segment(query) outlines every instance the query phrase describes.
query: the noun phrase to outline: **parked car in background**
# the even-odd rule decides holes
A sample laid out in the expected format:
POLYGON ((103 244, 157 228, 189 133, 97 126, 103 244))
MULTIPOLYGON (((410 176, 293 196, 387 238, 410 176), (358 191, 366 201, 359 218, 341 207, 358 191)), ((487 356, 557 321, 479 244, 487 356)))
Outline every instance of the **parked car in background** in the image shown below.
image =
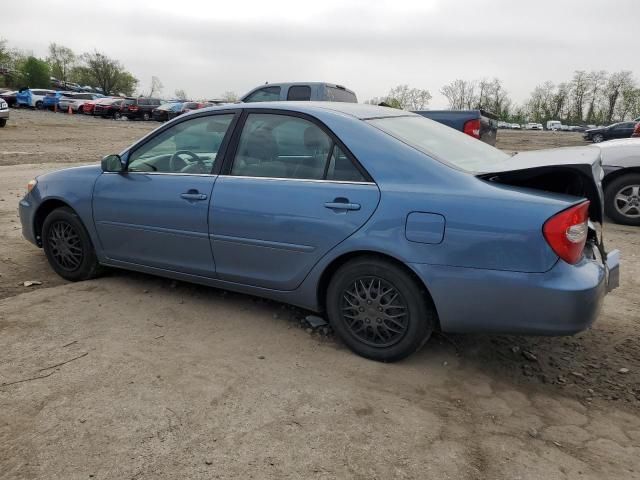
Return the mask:
POLYGON ((3 99, 0 99, 0 128, 5 126, 10 116, 9 107, 8 103, 3 99))
POLYGON ((585 130, 583 137, 584 139, 596 143, 611 139, 630 138, 634 131, 637 122, 620 122, 604 127, 585 130))
POLYGON ((51 110, 56 110, 59 106, 60 99, 66 94, 71 94, 74 92, 60 91, 55 92, 46 94, 43 99, 42 109, 51 110))
POLYGON ((255 88, 243 96, 240 101, 246 103, 255 102, 278 101, 324 101, 357 103, 357 99, 354 92, 341 85, 322 82, 297 82, 295 83, 280 83, 268 84, 255 88))
POLYGON ((521 129, 521 125, 516 123, 512 123, 511 125, 511 129, 515 129, 519 130, 521 129))
POLYGON ((116 97, 101 98, 95 105, 92 114, 95 116, 99 116, 104 118, 108 118, 119 119, 122 117, 122 109, 125 99, 116 97))
POLYGON ((422 110, 413 112, 419 115, 433 120, 455 129, 491 145, 495 145, 497 133, 497 129, 498 121, 496 116, 484 110, 422 110))
POLYGON ((16 101, 18 106, 25 107, 29 107, 39 109, 43 108, 44 103, 43 102, 45 95, 56 92, 54 90, 46 89, 20 89, 16 95, 16 101))
POLYGON ((82 108, 82 113, 84 114, 93 115, 93 113, 95 106, 99 101, 111 97, 103 97, 105 98, 100 98, 93 100, 88 100, 83 103, 82 108))
POLYGON ((550 120, 546 122, 546 129, 550 131, 556 131, 561 130, 561 126, 562 126, 561 122, 556 120, 550 120))
POLYGON ((2 93, 0 93, 0 98, 5 101, 8 105, 10 107, 16 106, 17 104, 16 94, 19 92, 10 90, 2 93))
POLYGON ((62 95, 60 99, 58 104, 58 108, 62 111, 67 112, 70 106, 73 113, 82 113, 82 108, 84 104, 88 101, 99 99, 105 97, 101 94, 85 93, 79 93, 73 92, 62 95))
POLYGON ((640 226, 640 138, 631 138, 606 141, 588 148, 599 148, 601 152, 604 175, 602 182, 605 196, 605 211, 608 217, 618 223, 636 226, 640 226))
POLYGON ((135 119, 148 120, 152 119, 152 111, 163 104, 162 100, 155 98, 139 97, 137 98, 127 98, 122 104, 120 112, 120 115, 131 120, 135 119))
POLYGON ((525 125, 525 129, 528 130, 541 130, 543 129, 541 124, 537 123, 530 122, 525 125))
POLYGON ((167 121, 179 115, 181 111, 184 102, 170 102, 162 105, 156 108, 152 112, 152 119, 156 121, 163 122, 167 121))
POLYGON ((188 113, 154 131, 118 155, 108 155, 101 164, 49 172, 29 182, 28 192, 18 203, 24 238, 42 248, 53 270, 69 281, 95 278, 101 265, 135 270, 271 298, 315 311, 325 311, 334 330, 354 352, 379 361, 396 361, 417 351, 437 328, 445 332, 507 332, 515 334, 566 335, 588 328, 597 317, 606 292, 619 284, 619 252, 605 252, 600 225, 602 220, 600 151, 593 147, 519 153, 512 156, 439 123, 402 110, 349 103, 277 102, 214 107, 188 113))
POLYGON ((569 131, 574 132, 583 132, 587 130, 587 128, 586 126, 576 125, 571 125, 573 126, 569 126, 569 131))

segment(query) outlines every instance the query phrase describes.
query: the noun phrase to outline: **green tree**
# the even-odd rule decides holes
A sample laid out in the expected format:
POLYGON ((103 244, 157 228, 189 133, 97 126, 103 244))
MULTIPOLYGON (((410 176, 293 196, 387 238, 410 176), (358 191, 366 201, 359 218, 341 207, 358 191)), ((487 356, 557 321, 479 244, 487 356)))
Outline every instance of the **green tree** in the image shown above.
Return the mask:
POLYGON ((50 72, 49 65, 44 61, 30 55, 21 65, 19 69, 21 80, 24 85, 33 88, 46 88, 50 87, 50 72))
POLYGON ((70 74, 74 65, 76 62, 76 55, 70 48, 54 43, 49 44, 49 56, 46 58, 50 66, 52 75, 59 80, 65 82, 69 81, 70 74))
POLYGON ((83 54, 82 58, 89 74, 93 81, 93 85, 101 88, 104 94, 108 95, 121 93, 125 95, 132 95, 138 83, 138 81, 130 72, 126 71, 122 64, 118 61, 107 56, 97 51, 83 54))

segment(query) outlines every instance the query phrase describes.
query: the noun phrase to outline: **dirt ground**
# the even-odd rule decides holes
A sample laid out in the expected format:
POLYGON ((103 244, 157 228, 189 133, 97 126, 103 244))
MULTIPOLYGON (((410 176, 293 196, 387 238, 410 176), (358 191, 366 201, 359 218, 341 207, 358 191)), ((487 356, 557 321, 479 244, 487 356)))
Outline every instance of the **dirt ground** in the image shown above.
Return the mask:
MULTIPOLYGON (((92 281, 73 284, 61 280, 49 269, 42 251, 22 239, 15 208, 27 181, 40 173, 75 163, 96 162, 104 154, 117 152, 158 124, 94 119, 59 114, 13 110, 9 125, 0 131, 0 479, 350 478, 357 479, 640 479, 640 229, 605 224, 607 247, 623 250, 621 286, 607 297, 601 316, 592 329, 573 337, 545 338, 476 335, 436 336, 422 351, 405 361, 390 365, 374 363, 351 354, 326 327, 312 329, 304 320, 306 312, 255 298, 119 270, 92 281), (43 284, 26 287, 21 283, 30 279, 43 284)), ((499 131, 498 147, 512 151, 583 143, 579 134, 564 133, 499 131)))

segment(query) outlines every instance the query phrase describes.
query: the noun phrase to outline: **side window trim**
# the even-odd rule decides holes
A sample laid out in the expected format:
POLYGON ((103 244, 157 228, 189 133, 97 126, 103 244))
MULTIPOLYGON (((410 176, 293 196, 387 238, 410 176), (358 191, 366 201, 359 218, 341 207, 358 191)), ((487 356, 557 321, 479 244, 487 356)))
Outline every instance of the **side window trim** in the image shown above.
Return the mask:
MULTIPOLYGON (((332 142, 331 155, 336 146, 346 155, 363 177, 364 182, 344 182, 324 179, 320 180, 291 179, 291 180, 310 181, 321 181, 343 183, 371 183, 375 184, 375 180, 371 176, 347 147, 324 123, 315 117, 301 112, 286 110, 263 108, 243 108, 239 117, 227 149, 223 164, 215 163, 221 166, 217 174, 225 176, 231 176, 231 170, 239 145, 240 137, 245 125, 248 115, 252 113, 263 114, 270 114, 283 115, 301 118, 311 122, 317 126, 326 134, 327 134, 332 142)), ((325 168, 325 179, 327 172, 326 170, 331 158, 329 154, 325 168)), ((257 177, 267 179, 269 177, 257 177)))
MULTIPOLYGON (((212 116, 233 114, 233 117, 226 132, 217 155, 221 157, 221 162, 215 161, 211 172, 197 175, 217 175, 221 172, 222 165, 226 162, 231 138, 235 134, 242 111, 238 109, 231 109, 212 112, 206 112, 180 117, 178 121, 167 124, 152 132, 138 141, 138 142, 121 154, 121 156, 128 166, 130 157, 134 152, 159 135, 163 133, 167 130, 181 123, 199 118, 212 116)), ((155 173, 160 175, 173 173, 162 173, 155 173)), ((132 174, 138 172, 128 172, 132 174)), ((148 174, 153 172, 144 172, 148 174)))

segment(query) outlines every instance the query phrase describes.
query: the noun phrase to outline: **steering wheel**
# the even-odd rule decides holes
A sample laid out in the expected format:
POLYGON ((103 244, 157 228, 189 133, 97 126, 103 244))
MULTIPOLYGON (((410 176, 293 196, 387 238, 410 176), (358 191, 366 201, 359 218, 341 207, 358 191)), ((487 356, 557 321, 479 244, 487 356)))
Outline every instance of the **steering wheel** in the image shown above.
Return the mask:
POLYGON ((172 172, 179 172, 188 166, 192 165, 193 163, 197 163, 201 165, 205 165, 204 164, 200 157, 194 153, 190 151, 186 150, 178 150, 170 157, 169 162, 169 170, 172 172), (190 156, 193 160, 193 162, 189 162, 179 156, 183 154, 190 156))

